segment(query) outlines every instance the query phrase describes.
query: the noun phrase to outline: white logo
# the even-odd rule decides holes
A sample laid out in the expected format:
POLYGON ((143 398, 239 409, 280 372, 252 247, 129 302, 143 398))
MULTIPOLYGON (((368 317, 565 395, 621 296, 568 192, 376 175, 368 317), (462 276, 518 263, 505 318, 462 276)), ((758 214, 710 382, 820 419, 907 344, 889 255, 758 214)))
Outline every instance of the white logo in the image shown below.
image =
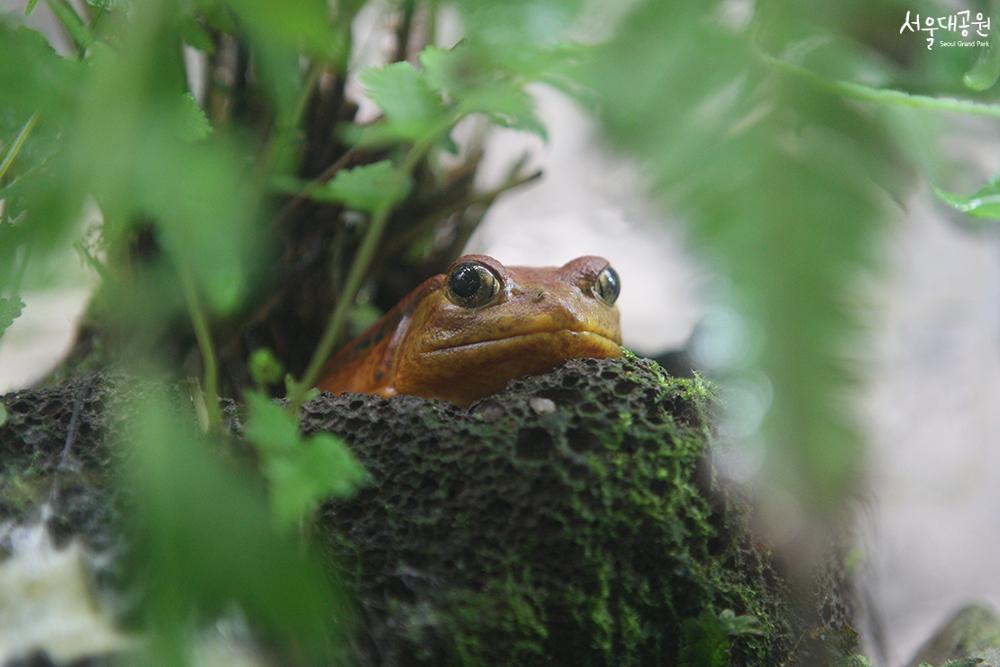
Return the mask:
MULTIPOLYGON (((899 31, 900 35, 906 31, 918 33, 922 32, 926 33, 927 49, 931 50, 935 44, 934 34, 939 29, 949 33, 960 33, 963 38, 969 36, 970 28, 975 28, 976 34, 980 37, 988 37, 991 26, 991 17, 984 17, 982 12, 977 12, 975 20, 971 20, 971 11, 967 10, 946 16, 939 17, 925 16, 922 21, 920 14, 915 14, 911 19, 911 11, 908 10, 904 21, 899 31)), ((989 41, 972 39, 968 41, 957 39, 950 40, 938 40, 938 45, 944 47, 989 47, 989 41)))

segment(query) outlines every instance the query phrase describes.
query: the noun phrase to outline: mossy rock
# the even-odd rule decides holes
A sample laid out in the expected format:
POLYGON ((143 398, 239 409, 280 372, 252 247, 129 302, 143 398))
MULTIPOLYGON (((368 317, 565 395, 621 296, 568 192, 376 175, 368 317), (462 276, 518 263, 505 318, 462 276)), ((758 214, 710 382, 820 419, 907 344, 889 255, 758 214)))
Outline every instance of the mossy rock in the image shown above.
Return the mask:
MULTIPOLYGON (((546 375, 522 380, 466 409, 414 397, 322 396, 305 404, 301 425, 305 432, 331 431, 344 437, 371 474, 372 484, 351 500, 325 505, 314 533, 331 555, 331 569, 354 588, 358 616, 352 651, 361 665, 724 665, 819 664, 811 638, 852 632, 839 621, 836 628, 815 625, 817 615, 790 601, 786 585, 766 551, 752 542, 739 496, 720 489, 708 459, 711 439, 711 392, 699 379, 671 379, 655 363, 629 356, 619 360, 574 360, 546 375)), ((0 520, 21 521, 37 513, 38 503, 48 500, 48 524, 62 540, 77 536, 94 551, 122 552, 118 499, 109 489, 115 458, 103 444, 120 428, 114 416, 132 384, 99 375, 77 378, 56 387, 7 395, 8 423, 0 428, 0 520)), ((238 431, 238 408, 228 403, 226 413, 238 431)), ((835 590, 835 618, 848 618, 835 590)), ((820 591, 826 615, 832 591, 820 591)))
POLYGON ((788 654, 792 626, 782 584, 765 558, 748 543, 741 513, 722 500, 705 457, 709 435, 709 391, 699 379, 671 379, 653 362, 629 358, 618 360, 574 360, 550 374, 513 382, 502 395, 483 399, 466 410, 416 398, 331 397, 306 405, 306 428, 341 433, 373 476, 374 484, 351 501, 329 506, 322 517, 340 561, 351 568, 369 630, 363 658, 370 664, 483 665, 670 665, 685 661, 697 666, 710 624, 726 611, 758 619, 752 631, 720 639, 722 654, 732 639, 732 664, 777 664, 788 654))

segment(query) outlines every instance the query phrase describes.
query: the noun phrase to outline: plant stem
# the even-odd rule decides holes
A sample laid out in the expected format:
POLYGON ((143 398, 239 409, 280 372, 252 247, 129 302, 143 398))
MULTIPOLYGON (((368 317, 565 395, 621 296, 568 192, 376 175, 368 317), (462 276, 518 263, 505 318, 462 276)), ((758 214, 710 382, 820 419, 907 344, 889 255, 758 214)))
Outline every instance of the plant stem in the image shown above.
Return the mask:
POLYGON ((0 181, 4 177, 37 123, 38 118, 38 114, 34 113, 24 124, 0 163, 0 181))
POLYGON ((88 47, 93 43, 94 39, 88 27, 67 0, 46 0, 47 5, 72 39, 77 48, 79 55, 83 56, 88 47))
POLYGON ((274 226, 281 227, 288 219, 310 196, 316 189, 330 180, 342 169, 348 166, 361 152, 355 147, 347 150, 331 165, 324 170, 321 174, 306 184, 301 191, 292 197, 279 211, 274 226))
POLYGON ((1000 106, 969 100, 945 97, 935 97, 908 93, 898 90, 877 88, 848 81, 829 79, 781 59, 766 55, 762 55, 765 62, 784 72, 797 77, 819 88, 841 96, 862 101, 888 105, 903 106, 917 109, 949 112, 1000 118, 1000 106))
POLYGON ((442 219, 466 209, 473 205, 480 203, 488 204, 504 193, 536 180, 543 175, 540 169, 525 175, 513 175, 501 185, 488 191, 475 193, 434 212, 430 215, 424 217, 413 224, 403 233, 392 239, 385 251, 388 255, 396 252, 427 232, 442 219))
POLYGON ((196 285, 189 269, 186 265, 181 265, 178 272, 186 303, 201 355, 204 374, 204 400, 206 412, 208 419, 207 432, 212 433, 221 433, 221 413, 219 405, 219 400, 217 380, 217 363, 205 312, 198 296, 196 285))
MULTIPOLYGON (((382 206, 374 212, 350 269, 345 283, 338 297, 336 305, 302 379, 296 386, 296 392, 290 397, 288 409, 293 414, 297 412, 305 396, 317 381, 339 338, 347 319, 348 314, 366 275, 393 208, 391 204, 382 206)), ((401 170, 409 175, 441 134, 458 121, 458 116, 444 123, 411 146, 401 164, 401 170)))
POLYGON ((353 262, 334 309, 302 380, 297 384, 296 393, 290 398, 289 411, 295 414, 307 393, 318 379, 324 365, 331 354, 341 333, 351 307, 366 274, 392 209, 391 205, 384 205, 377 210, 370 221, 364 237, 353 262))
POLYGON ((276 163, 280 163, 279 159, 292 142, 314 88, 326 64, 318 62, 312 62, 307 71, 301 90, 288 118, 278 118, 262 150, 255 169, 257 182, 262 183, 271 173, 276 163))

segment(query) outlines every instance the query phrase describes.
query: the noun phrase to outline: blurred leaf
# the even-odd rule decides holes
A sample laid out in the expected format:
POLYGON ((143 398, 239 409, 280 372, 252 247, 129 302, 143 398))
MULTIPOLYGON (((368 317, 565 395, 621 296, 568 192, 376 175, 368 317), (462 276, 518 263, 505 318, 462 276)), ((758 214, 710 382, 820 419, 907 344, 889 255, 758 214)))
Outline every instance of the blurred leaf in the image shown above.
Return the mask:
POLYGON ((942 201, 956 209, 973 217, 992 220, 1000 220, 1000 181, 994 181, 971 195, 965 196, 950 193, 935 186, 933 190, 942 201))
POLYGON ((327 3, 323 0, 287 0, 283 2, 274 2, 270 0, 228 0, 228 5, 255 35, 256 41, 276 44, 294 51, 303 50, 308 54, 328 59, 337 58, 344 47, 339 34, 334 30, 327 3))
POLYGON ((129 422, 130 428, 121 444, 130 454, 128 472, 135 504, 136 555, 145 590, 149 621, 161 645, 160 655, 180 655, 189 618, 199 617, 207 620, 235 604, 245 613, 253 626, 301 652, 313 663, 328 664, 335 627, 344 628, 345 610, 340 592, 334 590, 317 560, 286 533, 275 528, 261 493, 245 481, 247 472, 226 468, 215 453, 215 449, 196 437, 191 417, 183 418, 169 399, 146 386, 129 422))
POLYGON ((251 354, 249 362, 249 371, 252 379, 256 386, 262 387, 280 382, 284 373, 284 369, 282 363, 276 358, 271 350, 266 348, 258 348, 251 354))
POLYGON ((384 112, 395 137, 401 139, 419 139, 434 131, 447 117, 444 105, 423 74, 407 62, 399 62, 380 68, 370 68, 360 73, 359 80, 373 100, 384 112))
MULTIPOLYGON (((286 396, 295 396, 302 390, 302 386, 291 373, 286 373, 284 380, 286 396)), ((309 401, 318 397, 322 393, 317 387, 310 387, 303 395, 302 402, 309 401)))
POLYGON ((208 55, 214 54, 215 46, 211 35, 196 17, 192 16, 188 16, 183 20, 178 29, 180 36, 186 44, 208 55))
POLYGON ((131 7, 131 0, 86 0, 88 5, 107 11, 121 9, 126 10, 131 7))
POLYGON ((0 160, 0 182, 4 178, 26 142, 37 121, 37 115, 33 114, 25 123, 21 128, 18 133, 6 148, 3 156, 0 160))
POLYGON ((6 424, 8 417, 8 413, 6 408, 4 404, 0 402, 0 427, 6 424))
POLYGON ((407 197, 410 185, 408 176, 387 160, 368 165, 339 171, 333 179, 323 186, 314 190, 310 196, 321 201, 335 201, 355 210, 371 213, 382 207, 391 206, 407 197))
POLYGON ((295 420, 283 409, 266 396, 258 392, 248 391, 245 395, 247 417, 244 433, 245 437, 268 457, 292 454, 301 441, 295 420))
POLYGON ((586 69, 602 98, 601 113, 610 136, 640 159, 657 197, 686 221, 693 244, 721 276, 720 297, 736 306, 750 331, 766 332, 753 355, 742 359, 737 367, 715 370, 729 382, 753 388, 754 404, 734 406, 729 418, 742 439, 761 438, 767 445, 764 476, 814 513, 836 512, 841 498, 858 481, 861 442, 854 416, 844 406, 858 382, 846 350, 855 349, 862 329, 851 277, 877 269, 873 251, 890 220, 883 188, 893 193, 900 185, 895 150, 887 131, 871 116, 844 102, 836 92, 772 66, 753 49, 757 38, 766 39, 768 26, 752 25, 745 35, 718 22, 715 2, 665 2, 641 1, 621 23, 615 38, 592 54, 586 69))
POLYGON ((301 437, 294 417, 259 392, 246 392, 247 415, 246 438, 256 446, 261 455, 262 467, 271 485, 272 502, 276 517, 282 525, 293 526, 309 515, 322 500, 328 497, 348 497, 367 481, 367 473, 340 439, 328 434, 320 434, 305 438, 301 437))
POLYGON ((165 247, 175 257, 189 265, 203 294, 214 312, 229 313, 239 306, 249 289, 249 264, 256 239, 247 237, 253 218, 249 204, 250 194, 242 181, 240 165, 224 145, 202 145, 183 147, 164 137, 157 137, 151 131, 148 144, 141 146, 139 151, 151 162, 137 174, 134 193, 138 209, 153 217, 161 232, 165 247))
POLYGON ((462 12, 468 35, 468 41, 485 50, 492 51, 500 62, 512 62, 530 60, 538 50, 546 48, 561 41, 573 26, 575 18, 584 3, 580 0, 549 0, 541 3, 536 0, 509 0, 505 2, 496 2, 489 0, 459 0, 457 4, 462 12))
POLYGON ((209 120, 193 95, 189 93, 181 95, 178 111, 178 127, 175 135, 182 141, 196 142, 207 138, 212 132, 212 127, 209 120))
POLYGON ((205 136, 209 126, 193 98, 175 93, 185 77, 174 32, 156 20, 158 3, 147 5, 147 12, 136 12, 123 44, 95 51, 92 62, 94 81, 80 120, 87 130, 74 138, 70 168, 97 200, 106 218, 105 234, 111 243, 123 243, 139 220, 156 225, 156 240, 174 262, 189 269, 212 312, 226 314, 237 308, 248 293, 254 259, 262 237, 250 231, 255 222, 252 193, 239 148, 226 137, 205 136), (125 58, 119 54, 131 51, 147 53, 147 58, 125 58), (105 100, 117 100, 110 107, 105 100), (94 155, 102 156, 95 165, 94 155))
POLYGON ((546 139, 546 130, 535 113, 533 97, 525 91, 522 83, 515 83, 510 76, 490 64, 477 61, 473 52, 462 44, 449 50, 429 46, 419 56, 430 85, 457 103, 460 114, 483 113, 494 123, 501 126, 533 132, 546 139))
POLYGON ((320 502, 329 497, 340 498, 350 497, 368 481, 367 473, 354 457, 343 441, 329 434, 318 434, 309 438, 302 443, 294 456, 274 457, 267 462, 265 470, 272 485, 272 497, 277 518, 283 524, 293 526, 313 512, 320 502))
POLYGON ((1000 77, 1000 23, 1000 14, 993 17, 994 26, 988 46, 980 50, 978 57, 972 68, 963 75, 963 83, 970 89, 974 91, 984 91, 992 88, 1000 77))
MULTIPOLYGON (((250 38, 258 73, 266 88, 278 113, 278 127, 288 126, 294 123, 303 86, 299 56, 303 53, 324 62, 335 62, 341 59, 346 48, 342 36, 334 28, 326 2, 322 0, 291 0, 283 2, 268 0, 229 0, 225 3, 237 17, 239 26, 250 38)), ((216 3, 202 2, 211 6, 216 3)))
POLYGON ((82 54, 94 41, 88 26, 81 18, 74 7, 66 0, 46 0, 47 5, 52 13, 72 39, 82 54))
POLYGON ((52 122, 66 117, 74 111, 81 86, 88 74, 81 63, 61 57, 52 49, 41 34, 27 28, 13 28, 0 19, 0 42, 3 46, 3 55, 0 59, 0 89, 5 109, 21 112, 23 119, 37 112, 42 116, 43 121, 52 122))
POLYGON ((4 333, 22 313, 25 306, 24 302, 18 297, 12 298, 0 298, 0 338, 4 333))
POLYGON ((26 16, 30 15, 34 10, 39 0, 29 0, 26 4, 24 12, 26 16))
POLYGON ((460 109, 462 113, 483 113, 494 123, 500 126, 532 132, 544 139, 548 138, 545 127, 536 115, 533 98, 522 88, 510 82, 498 82, 466 93, 460 100, 460 109))

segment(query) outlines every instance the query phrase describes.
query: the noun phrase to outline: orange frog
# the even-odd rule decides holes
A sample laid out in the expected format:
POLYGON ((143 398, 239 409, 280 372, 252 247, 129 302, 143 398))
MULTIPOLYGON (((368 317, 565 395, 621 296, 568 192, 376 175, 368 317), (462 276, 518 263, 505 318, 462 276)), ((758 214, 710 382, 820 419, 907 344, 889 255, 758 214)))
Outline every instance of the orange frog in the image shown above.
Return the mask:
POLYGON ((409 294, 372 327, 330 358, 318 387, 335 393, 358 392, 387 396, 407 394, 444 399, 464 406, 479 398, 500 391, 512 379, 546 372, 568 359, 582 357, 619 357, 621 339, 619 313, 614 304, 620 292, 620 279, 607 260, 594 256, 579 257, 560 267, 506 267, 490 256, 468 255, 455 260, 446 274, 434 275, 409 294))

